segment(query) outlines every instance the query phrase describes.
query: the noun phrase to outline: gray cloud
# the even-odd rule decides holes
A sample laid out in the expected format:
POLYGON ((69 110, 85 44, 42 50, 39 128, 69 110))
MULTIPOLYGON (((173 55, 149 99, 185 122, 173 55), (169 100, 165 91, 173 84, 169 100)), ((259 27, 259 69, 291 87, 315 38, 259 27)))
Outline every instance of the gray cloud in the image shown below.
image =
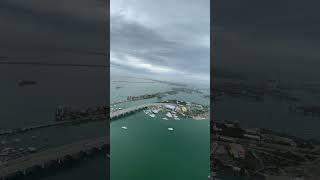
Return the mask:
POLYGON ((249 74, 255 72, 250 77, 254 77, 258 74, 262 76, 271 77, 275 74, 280 77, 296 79, 301 77, 312 78, 318 69, 316 69, 320 56, 318 50, 320 46, 319 42, 319 33, 320 28, 319 23, 319 14, 317 9, 319 2, 313 0, 301 3, 301 1, 293 0, 275 1, 277 0, 263 1, 246 0, 242 1, 230 0, 223 1, 216 1, 214 11, 215 16, 214 27, 217 38, 216 40, 217 66, 218 69, 228 69, 233 72, 241 72, 249 74))
POLYGON ((0 1, 0 20, 1 24, 0 33, 0 52, 2 56, 15 57, 45 57, 50 60, 61 61, 71 60, 74 61, 88 61, 89 58, 101 61, 102 57, 86 56, 83 53, 76 56, 74 50, 71 56, 70 50, 67 54, 64 49, 68 49, 96 51, 105 51, 106 18, 107 12, 104 2, 100 0, 93 1, 83 0, 76 1, 72 0, 62 1, 63 0, 51 1, 32 0, 28 1, 11 0, 13 1, 0 1))
POLYGON ((178 3, 170 1, 161 1, 154 3, 147 1, 126 1, 123 5, 121 1, 111 5, 111 62, 118 65, 116 68, 126 68, 126 70, 134 72, 143 72, 148 75, 160 76, 163 78, 177 78, 181 79, 188 78, 197 78, 203 80, 208 80, 210 70, 209 65, 210 61, 209 57, 210 53, 209 38, 209 9, 208 5, 209 1, 201 1, 201 3, 194 3, 190 1, 185 1, 178 3))

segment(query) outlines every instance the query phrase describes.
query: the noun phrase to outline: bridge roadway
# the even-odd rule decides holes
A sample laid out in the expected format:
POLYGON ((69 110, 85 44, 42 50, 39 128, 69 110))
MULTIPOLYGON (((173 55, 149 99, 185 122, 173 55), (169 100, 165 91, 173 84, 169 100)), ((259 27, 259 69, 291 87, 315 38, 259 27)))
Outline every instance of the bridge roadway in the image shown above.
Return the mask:
POLYGON ((2 180, 7 178, 15 174, 15 173, 19 173, 26 174, 29 168, 39 167, 44 168, 48 165, 53 161, 61 165, 68 155, 74 158, 82 152, 85 153, 90 154, 90 151, 97 150, 101 150, 109 146, 109 137, 100 137, 98 138, 84 140, 70 144, 64 145, 59 147, 53 148, 38 152, 29 154, 16 159, 10 160, 0 165, 0 179, 2 180))
POLYGON ((127 108, 125 109, 119 110, 112 112, 110 112, 110 118, 111 120, 114 119, 124 116, 128 114, 133 113, 140 110, 150 107, 155 106, 160 106, 168 104, 172 104, 170 103, 150 103, 148 104, 144 104, 132 107, 127 108))
MULTIPOLYGON (((96 149, 101 149, 109 145, 109 137, 99 137, 101 138, 90 139, 70 144, 64 145, 59 147, 53 148, 38 152, 29 154, 15 159, 4 162, 0 165, 0 179, 2 180, 16 173, 28 174, 28 169, 33 168, 37 166, 43 168, 47 165, 52 161, 56 162, 60 164, 64 162, 62 162, 67 156, 76 157, 78 153, 85 152, 83 153, 96 149)), ((115 111, 110 113, 110 119, 113 119, 124 116, 137 111, 153 106, 160 106, 165 105, 171 103, 148 103, 150 104, 145 104, 124 109, 115 111)))

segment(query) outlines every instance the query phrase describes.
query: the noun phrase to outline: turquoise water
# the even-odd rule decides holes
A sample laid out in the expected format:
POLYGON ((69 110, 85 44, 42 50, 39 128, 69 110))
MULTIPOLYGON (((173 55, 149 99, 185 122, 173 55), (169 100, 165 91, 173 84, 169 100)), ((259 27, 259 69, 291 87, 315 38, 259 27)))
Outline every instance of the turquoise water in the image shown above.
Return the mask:
MULTIPOLYGON (((150 117, 141 112, 111 123, 111 160, 110 164, 111 168, 111 178, 116 180, 153 179, 162 179, 166 180, 175 179, 197 180, 206 179, 209 173, 209 120, 198 121, 187 119, 182 119, 179 121, 166 121, 159 118, 150 119, 150 117), (176 131, 170 132, 166 129, 172 126, 176 131), (127 126, 129 130, 123 131, 120 126, 127 126)), ((0 124, 3 129, 35 125, 35 124, 53 122, 54 112, 57 105, 65 103, 71 105, 75 104, 78 107, 85 107, 98 104, 103 104, 103 100, 97 100, 103 96, 93 89, 90 95, 79 94, 75 89, 83 86, 70 87, 71 90, 66 92, 52 81, 41 81, 38 86, 22 89, 17 87, 14 83, 6 85, 14 90, 7 89, 7 104, 3 103, 2 115, 0 124), (45 88, 53 88, 56 87, 58 92, 54 95, 43 93, 45 88), (5 112, 7 108, 17 109, 18 113, 5 112), (19 95, 17 99, 10 99, 15 93, 19 95)), ((19 148, 25 148, 30 146, 37 147, 39 150, 58 146, 85 139, 109 135, 108 129, 104 122, 95 122, 86 124, 58 127, 52 127, 28 132, 24 134, 0 137, 0 141, 6 141, 6 144, 0 144, 0 148, 10 147, 19 148), (20 139, 20 142, 15 142, 14 139, 20 139)), ((80 162, 76 162, 73 166, 48 172, 42 175, 35 177, 27 177, 27 179, 33 179, 50 180, 59 179, 63 180, 68 179, 108 179, 109 173, 108 160, 103 153, 92 158, 88 158, 80 162)), ((171 89, 174 86, 158 83, 147 84, 129 83, 111 83, 111 102, 115 102, 126 99, 128 95, 140 95, 148 93, 164 92, 171 89), (123 86, 117 90, 115 86, 123 86)), ((176 99, 190 101, 202 104, 209 104, 209 99, 204 98, 198 94, 192 94, 180 93, 175 95, 169 96, 163 99, 176 99)), ((151 99, 144 101, 139 101, 117 105, 117 107, 128 107, 149 102, 154 102, 158 99, 151 99)))
POLYGON ((165 117, 164 113, 155 118, 147 116, 141 112, 111 123, 111 179, 123 180, 148 179, 162 180, 167 179, 183 179, 187 180, 202 179, 207 179, 209 163, 209 121, 197 121, 188 119, 184 119, 179 121, 169 120, 164 120, 159 117, 165 117), (175 128, 175 131, 167 131, 169 127, 175 128), (121 129, 122 126, 127 126, 127 130, 121 129))
MULTIPOLYGON (((179 121, 173 120, 163 120, 166 114, 161 113, 157 114, 155 118, 151 118, 141 111, 129 116, 113 121, 110 126, 111 134, 111 158, 110 163, 111 169, 111 179, 116 180, 146 180, 150 179, 159 180, 178 180, 182 179, 187 180, 195 180, 208 179, 209 169, 210 139, 209 120, 196 121, 196 120, 183 118, 179 121), (174 131, 168 131, 169 127, 174 128, 174 131), (128 129, 121 129, 125 125, 128 129)), ((125 100, 128 95, 140 95, 148 93, 164 92, 171 89, 173 86, 157 83, 125 84, 126 88, 114 89, 117 86, 121 86, 121 83, 113 83, 111 86, 111 102, 115 102, 125 100)), ((163 99, 175 99, 196 102, 202 104, 209 104, 209 99, 202 98, 199 94, 190 94, 180 93, 178 94, 169 96, 163 99)), ((124 108, 148 102, 154 102, 158 99, 151 99, 121 104, 115 106, 124 108)))

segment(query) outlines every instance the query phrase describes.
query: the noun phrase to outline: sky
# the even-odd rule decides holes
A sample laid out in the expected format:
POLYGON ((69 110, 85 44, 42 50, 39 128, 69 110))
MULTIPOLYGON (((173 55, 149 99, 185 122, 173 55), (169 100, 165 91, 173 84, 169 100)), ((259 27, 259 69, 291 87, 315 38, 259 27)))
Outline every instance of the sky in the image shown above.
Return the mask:
POLYGON ((317 80, 319 76, 320 56, 319 50, 320 46, 320 24, 318 23, 320 19, 318 8, 320 4, 319 1, 313 0, 304 1, 296 0, 270 0, 266 1, 246 0, 216 0, 212 9, 214 16, 214 31, 216 38, 216 62, 217 72, 223 72, 247 74, 249 78, 261 77, 279 79, 291 79, 303 81, 310 80, 317 80))
POLYGON ((133 76, 138 76, 151 77, 156 79, 186 82, 191 80, 199 82, 208 83, 210 78, 210 0, 178 0, 174 1, 170 0, 153 1, 147 0, 111 0, 110 19, 111 32, 110 35, 110 52, 111 70, 112 74, 125 74, 133 76))
MULTIPOLYGON (((0 20, 1 24, 0 33, 0 53, 2 57, 9 57, 9 60, 25 60, 30 61, 30 57, 34 61, 64 62, 83 63, 102 63, 106 64, 106 59, 99 56, 88 55, 88 53, 65 53, 69 50, 74 50, 98 52, 105 52, 106 46, 106 41, 105 37, 106 33, 106 13, 106 2, 102 0, 31 0, 27 1, 15 0, 5 0, 0 2, 0 20)), ((8 60, 3 58, 1 60, 8 60)))

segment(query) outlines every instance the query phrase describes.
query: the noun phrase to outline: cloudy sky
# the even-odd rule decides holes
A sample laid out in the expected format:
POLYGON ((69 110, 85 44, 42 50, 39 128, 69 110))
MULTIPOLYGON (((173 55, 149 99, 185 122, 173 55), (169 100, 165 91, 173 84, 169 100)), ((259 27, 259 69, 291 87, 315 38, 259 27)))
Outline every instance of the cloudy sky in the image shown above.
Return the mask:
MULTIPOLYGON (((31 0, 27 1, 15 0, 6 1, 0 1, 0 20, 1 24, 0 33, 0 53, 2 57, 7 57, 11 60, 21 60, 25 57, 27 60, 40 61, 59 62, 90 63, 90 61, 96 61, 92 63, 107 63, 105 57, 89 55, 85 53, 65 53, 69 50, 78 50, 98 52, 105 52, 106 46, 105 40, 106 28, 106 17, 107 13, 106 8, 106 2, 102 0, 31 0)), ((3 58, 0 60, 6 60, 3 58)))
POLYGON ((320 62, 319 63, 320 55, 319 51, 320 45, 320 24, 318 23, 320 19, 320 14, 318 10, 319 5, 319 1, 313 0, 304 1, 296 0, 270 0, 266 1, 246 0, 217 0, 214 4, 213 12, 215 16, 214 27, 217 39, 216 44, 216 50, 217 60, 216 58, 217 71, 237 72, 246 73, 251 77, 262 76, 270 78, 291 78, 297 80, 316 79, 320 76, 319 72, 320 62))
POLYGON ((170 0, 153 1, 147 0, 111 0, 111 19, 110 50, 111 72, 115 74, 129 74, 135 76, 145 76, 165 80, 181 81, 194 80, 208 83, 210 71, 209 65, 210 63, 210 11, 209 0, 178 0, 174 1, 170 0))

